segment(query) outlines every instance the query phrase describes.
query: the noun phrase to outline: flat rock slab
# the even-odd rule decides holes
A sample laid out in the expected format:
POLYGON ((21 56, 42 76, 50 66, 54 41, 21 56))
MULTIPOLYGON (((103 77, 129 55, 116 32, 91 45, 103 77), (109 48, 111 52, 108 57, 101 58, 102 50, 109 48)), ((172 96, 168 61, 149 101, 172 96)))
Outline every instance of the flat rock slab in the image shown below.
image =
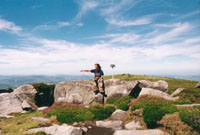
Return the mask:
POLYGON ((177 95, 185 89, 183 88, 178 88, 169 96, 174 97, 176 95, 177 95))
POLYGON ((69 126, 65 124, 61 125, 62 126, 58 125, 54 125, 49 127, 42 127, 28 130, 27 133, 28 134, 33 134, 38 132, 41 131, 45 132, 46 134, 57 135, 82 135, 82 129, 78 127, 69 126))
POLYGON ((142 128, 142 127, 139 122, 131 121, 133 122, 130 122, 125 125, 125 129, 132 130, 139 129, 137 128, 142 128))
POLYGON ((50 126, 51 125, 51 121, 49 119, 41 117, 33 117, 30 119, 37 121, 38 122, 40 126, 50 126))
POLYGON ((161 130, 157 129, 153 129, 149 130, 116 130, 114 134, 112 135, 162 135, 165 133, 161 130))
POLYGON ((107 121, 96 121, 96 126, 99 127, 111 128, 116 129, 121 129, 122 127, 122 121, 116 120, 111 120, 107 121))

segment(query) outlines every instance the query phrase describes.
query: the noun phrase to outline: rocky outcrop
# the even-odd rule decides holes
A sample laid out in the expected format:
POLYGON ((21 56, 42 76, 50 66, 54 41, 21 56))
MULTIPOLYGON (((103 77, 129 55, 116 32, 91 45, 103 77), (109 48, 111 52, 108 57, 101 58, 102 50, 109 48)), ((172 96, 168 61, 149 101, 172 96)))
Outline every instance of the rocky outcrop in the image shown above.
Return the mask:
POLYGON ((146 130, 116 130, 114 134, 115 135, 162 135, 165 133, 161 130, 157 129, 150 129, 146 130))
POLYGON ((160 90, 149 88, 142 88, 141 92, 140 92, 139 96, 146 95, 150 95, 160 97, 165 99, 168 100, 174 101, 179 99, 179 97, 171 97, 168 93, 160 91, 160 90))
POLYGON ((65 124, 61 125, 56 125, 55 123, 55 125, 47 127, 42 127, 28 130, 27 133, 28 134, 33 134, 38 132, 41 131, 45 132, 46 134, 57 135, 82 135, 82 129, 78 127, 69 126, 65 124))
MULTIPOLYGON (((86 104, 101 103, 102 103, 103 96, 101 94, 95 95, 93 91, 94 91, 94 89, 93 82, 84 80, 85 81, 78 81, 66 82, 62 82, 56 85, 54 93, 55 102, 59 100, 59 98, 65 98, 66 101, 70 101, 74 103, 86 104)), ((105 82, 105 86, 106 86, 105 90, 108 96, 108 98, 113 97, 120 97, 129 95, 138 82, 136 81, 132 81, 114 80, 106 80, 105 82)))
POLYGON ((7 117, 8 114, 15 112, 21 112, 23 111, 22 106, 21 107, 22 102, 19 98, 19 97, 14 94, 10 93, 11 94, 7 93, 3 93, 1 94, 0 95, 0 117, 7 117))
POLYGON ((133 130, 137 129, 142 128, 142 127, 139 122, 140 121, 135 122, 137 121, 134 121, 130 122, 126 124, 125 125, 125 129, 132 130, 133 130))
POLYGON ((113 120, 122 120, 123 121, 126 117, 127 112, 119 109, 116 110, 116 111, 112 113, 111 118, 113 120))
POLYGON ((200 83, 199 81, 196 85, 196 88, 200 88, 200 83))
MULTIPOLYGON (((57 84, 54 91, 54 95, 55 101, 60 101, 61 99, 69 102, 81 104, 85 104, 102 103, 103 101, 103 97, 101 94, 95 95, 93 91, 94 91, 93 81, 81 80, 83 81, 60 82, 62 83, 57 84)), ((144 80, 134 81, 128 81, 116 79, 105 80, 105 91, 108 97, 105 99, 115 97, 121 97, 130 95, 136 98, 139 94, 142 88, 157 88, 159 91, 167 93, 168 91, 168 83, 165 81, 159 80, 161 81, 153 82, 144 80)))
POLYGON ((111 128, 116 129, 121 129, 122 127, 122 121, 118 120, 110 120, 106 121, 96 121, 96 126, 99 127, 111 128))
POLYGON ((140 86, 143 88, 147 88, 158 89, 159 90, 167 93, 168 91, 168 83, 166 81, 162 80, 156 81, 158 82, 153 82, 146 80, 139 80, 140 86))

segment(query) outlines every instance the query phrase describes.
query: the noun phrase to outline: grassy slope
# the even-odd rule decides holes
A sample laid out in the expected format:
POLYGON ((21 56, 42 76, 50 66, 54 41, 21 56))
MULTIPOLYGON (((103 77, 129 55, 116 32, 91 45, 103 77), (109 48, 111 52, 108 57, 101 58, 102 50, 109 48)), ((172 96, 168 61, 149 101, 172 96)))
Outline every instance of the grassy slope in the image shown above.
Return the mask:
MULTIPOLYGON (((197 83, 197 81, 193 81, 189 80, 178 79, 163 77, 144 76, 140 75, 120 74, 122 75, 115 75, 115 79, 120 79, 129 81, 136 80, 146 80, 153 81, 164 80, 168 82, 169 86, 169 93, 171 93, 177 89, 178 88, 184 88, 186 89, 179 94, 180 98, 180 103, 200 103, 200 89, 195 87, 197 83)), ((104 78, 105 80, 110 79, 111 79, 111 76, 105 76, 104 78)))
POLYGON ((27 130, 31 128, 39 127, 38 122, 31 120, 32 117, 38 117, 43 116, 42 112, 36 111, 33 112, 25 113, 26 114, 16 113, 14 115, 15 117, 7 119, 3 118, 0 118, 0 126, 2 130, 2 135, 25 135, 27 130))

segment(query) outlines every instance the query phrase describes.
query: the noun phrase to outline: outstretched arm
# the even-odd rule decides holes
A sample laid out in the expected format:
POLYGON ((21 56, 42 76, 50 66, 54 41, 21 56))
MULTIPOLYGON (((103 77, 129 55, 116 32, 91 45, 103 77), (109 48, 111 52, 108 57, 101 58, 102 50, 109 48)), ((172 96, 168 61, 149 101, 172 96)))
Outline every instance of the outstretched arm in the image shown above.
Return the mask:
POLYGON ((80 70, 80 72, 91 72, 91 70, 80 70))

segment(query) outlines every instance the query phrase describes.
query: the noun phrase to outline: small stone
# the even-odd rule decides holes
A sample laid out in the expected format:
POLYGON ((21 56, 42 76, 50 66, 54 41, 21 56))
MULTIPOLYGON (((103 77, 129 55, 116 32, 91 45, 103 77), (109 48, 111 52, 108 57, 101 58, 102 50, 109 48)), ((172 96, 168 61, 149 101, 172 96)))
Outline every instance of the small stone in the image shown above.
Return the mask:
POLYGON ((86 132, 89 130, 85 127, 82 127, 82 129, 85 133, 86 132))
POLYGON ((42 111, 48 108, 49 107, 45 106, 44 107, 40 107, 36 110, 42 111))
POLYGON ((127 115, 126 111, 125 111, 118 109, 116 111, 112 113, 111 118, 113 120, 124 120, 126 117, 126 113, 127 115))
POLYGON ((71 125, 76 126, 79 124, 76 122, 75 122, 71 125))

